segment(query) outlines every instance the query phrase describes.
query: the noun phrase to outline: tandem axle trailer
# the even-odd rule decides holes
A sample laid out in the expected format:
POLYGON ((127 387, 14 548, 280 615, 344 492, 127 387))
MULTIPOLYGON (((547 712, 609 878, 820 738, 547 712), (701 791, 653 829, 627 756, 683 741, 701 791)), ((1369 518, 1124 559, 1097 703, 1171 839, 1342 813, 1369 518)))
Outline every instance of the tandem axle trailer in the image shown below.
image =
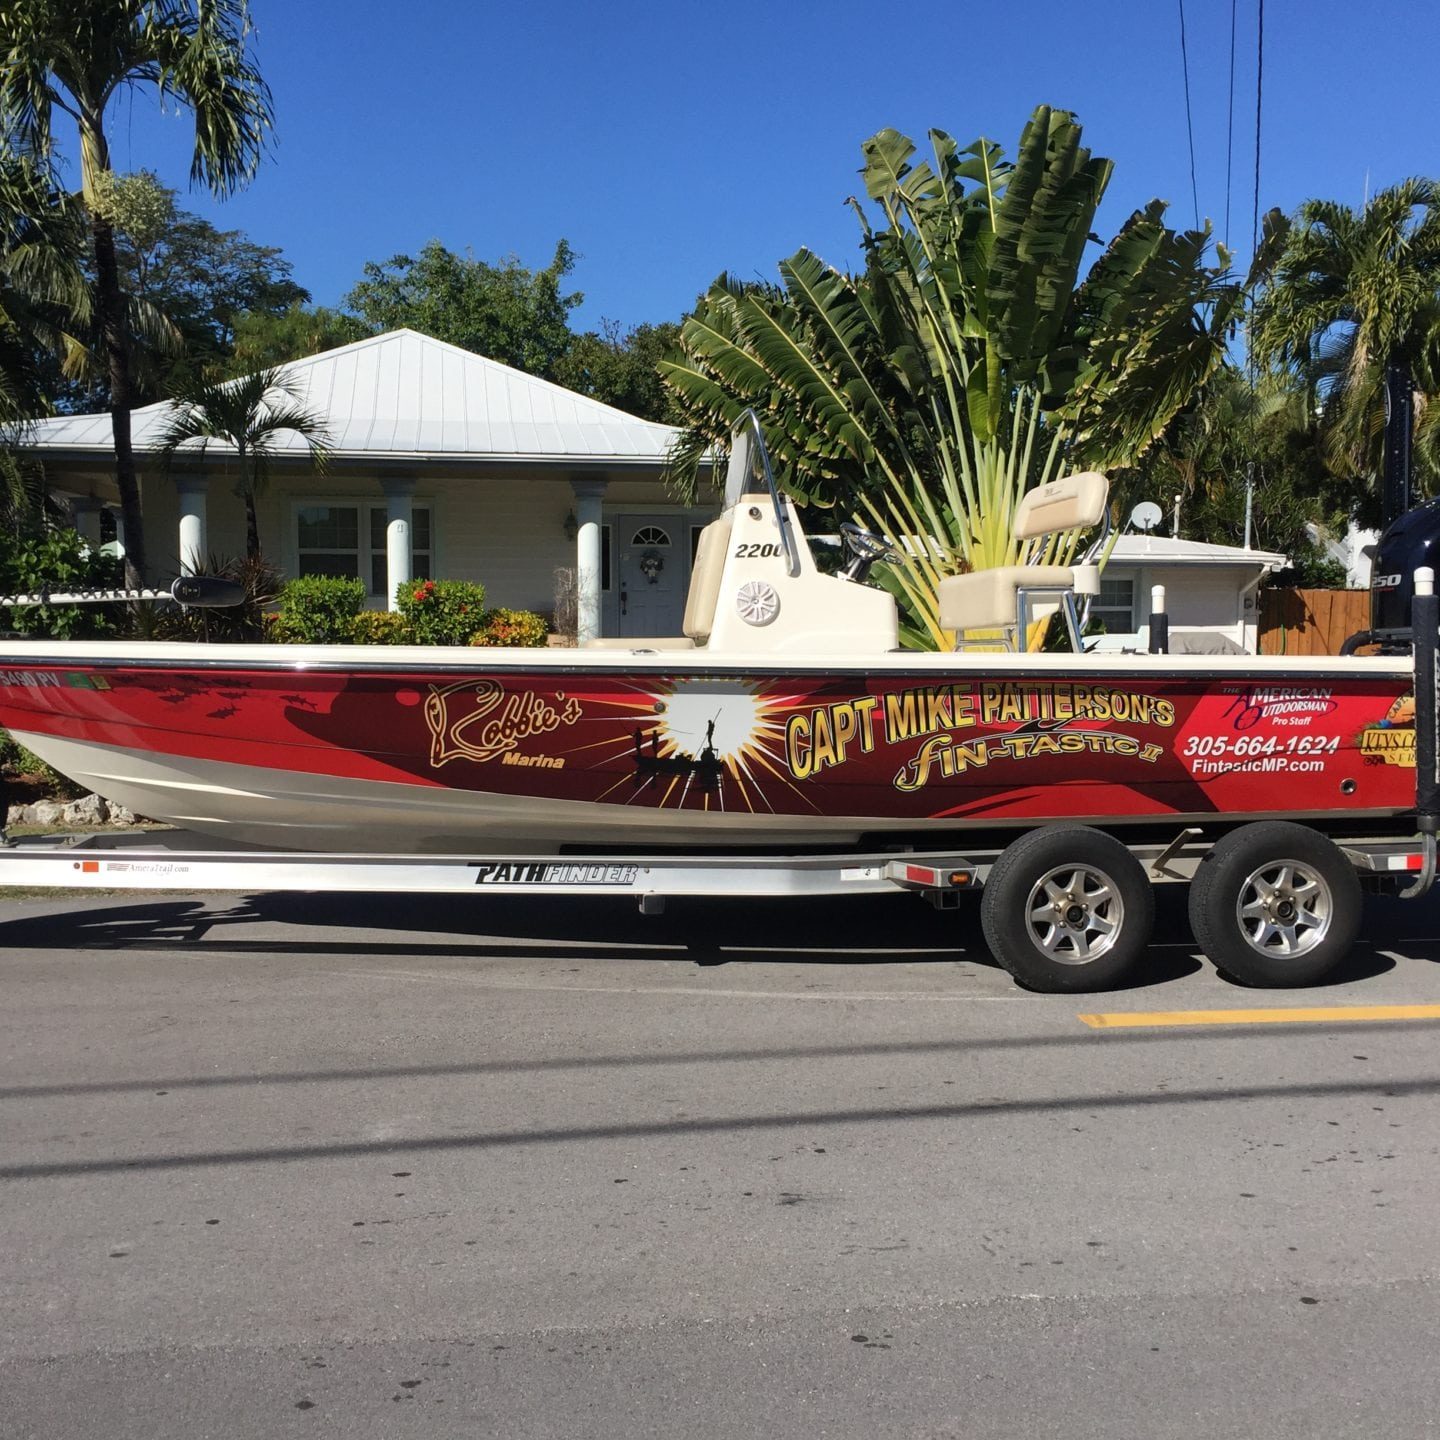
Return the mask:
POLYGON ((1076 992, 1113 986, 1137 962, 1152 934, 1154 884, 1190 884, 1192 924, 1201 947, 1226 972, 1255 985, 1301 985, 1319 982, 1348 952, 1358 931, 1363 891, 1413 892, 1426 867, 1426 846, 1412 835, 1334 841, 1315 830, 1286 822, 1257 822, 1215 840, 1188 828, 1169 841, 1128 844, 1090 827, 1061 825, 1031 830, 1003 849, 760 856, 706 855, 441 856, 328 854, 175 848, 179 832, 19 840, 0 850, 0 885, 64 890, 277 893, 386 893, 627 898, 645 914, 662 914, 668 900, 682 897, 796 899, 913 893, 940 909, 959 908, 967 892, 978 892, 984 934, 993 953, 1020 982, 1035 990, 1076 992))

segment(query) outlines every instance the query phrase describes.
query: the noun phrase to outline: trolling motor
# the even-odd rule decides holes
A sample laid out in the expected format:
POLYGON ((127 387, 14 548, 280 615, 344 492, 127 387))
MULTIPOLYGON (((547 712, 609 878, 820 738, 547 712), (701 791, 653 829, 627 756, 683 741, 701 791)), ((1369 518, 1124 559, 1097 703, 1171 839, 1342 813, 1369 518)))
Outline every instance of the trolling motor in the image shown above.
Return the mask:
POLYGON ((245 600, 245 589, 239 582, 218 576, 206 575, 178 576, 167 589, 85 588, 74 590, 43 590, 32 593, 0 596, 0 607, 147 602, 174 603, 186 608, 223 608, 243 604, 245 600))

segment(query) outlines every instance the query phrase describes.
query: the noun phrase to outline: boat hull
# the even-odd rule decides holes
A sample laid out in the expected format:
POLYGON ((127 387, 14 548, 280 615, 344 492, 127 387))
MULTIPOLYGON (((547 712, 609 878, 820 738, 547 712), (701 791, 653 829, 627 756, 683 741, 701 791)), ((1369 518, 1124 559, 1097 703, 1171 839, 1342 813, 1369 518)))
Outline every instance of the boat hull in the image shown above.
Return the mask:
POLYGON ((148 655, 139 647, 59 647, 42 655, 11 645, 0 654, 0 724, 57 769, 137 813, 236 841, 305 850, 450 852, 515 847, 835 845, 883 832, 936 833, 1073 820, 1112 826, 1165 822, 1204 824, 1278 814, 1346 821, 1405 814, 1414 808, 1414 739, 1410 673, 1401 665, 1170 664, 1099 665, 1072 657, 885 657, 863 672, 822 664, 704 667, 703 659, 623 658, 436 663, 431 652, 249 650, 228 659, 223 646, 148 655))

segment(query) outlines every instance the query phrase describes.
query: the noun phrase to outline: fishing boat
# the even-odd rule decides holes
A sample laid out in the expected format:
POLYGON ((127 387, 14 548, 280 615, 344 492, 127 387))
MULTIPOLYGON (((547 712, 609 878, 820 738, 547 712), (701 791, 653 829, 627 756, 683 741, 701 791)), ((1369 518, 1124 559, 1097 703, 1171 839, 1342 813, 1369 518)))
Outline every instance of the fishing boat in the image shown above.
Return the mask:
MULTIPOLYGON (((844 526, 849 558, 843 573, 823 574, 791 503, 778 489, 756 424, 736 432, 722 514, 701 534, 682 636, 538 650, 23 640, 0 644, 0 725, 59 772, 129 810, 210 837, 305 851, 457 852, 478 847, 827 847, 1072 821, 1111 829, 1164 824, 1206 826, 1281 816, 1334 824, 1400 818, 1415 809, 1412 664, 1403 656, 1313 658, 1085 653, 1080 643, 1076 598, 1094 587, 1094 565, 1035 565, 955 577, 941 585, 942 619, 964 639, 1003 634, 1011 646, 924 653, 899 649, 894 598, 866 581, 872 564, 895 554, 885 539, 844 526), (1025 653, 1022 638, 1045 606, 1058 611, 1073 645, 1066 653, 1025 653)), ((1040 553, 1051 535, 1104 525, 1104 479, 1082 474, 1031 491, 1018 524, 1040 553)))

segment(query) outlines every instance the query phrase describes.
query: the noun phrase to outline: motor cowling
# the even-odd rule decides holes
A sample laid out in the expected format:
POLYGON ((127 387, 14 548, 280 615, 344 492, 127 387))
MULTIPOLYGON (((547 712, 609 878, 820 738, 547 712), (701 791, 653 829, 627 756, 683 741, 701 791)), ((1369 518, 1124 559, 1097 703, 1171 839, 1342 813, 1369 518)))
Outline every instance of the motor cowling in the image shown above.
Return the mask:
POLYGON ((1411 622, 1415 570, 1425 565, 1440 573, 1440 500, 1432 500, 1401 515, 1385 530, 1377 544, 1372 567, 1371 594, 1371 630, 1376 631, 1394 631, 1408 628, 1411 622))

